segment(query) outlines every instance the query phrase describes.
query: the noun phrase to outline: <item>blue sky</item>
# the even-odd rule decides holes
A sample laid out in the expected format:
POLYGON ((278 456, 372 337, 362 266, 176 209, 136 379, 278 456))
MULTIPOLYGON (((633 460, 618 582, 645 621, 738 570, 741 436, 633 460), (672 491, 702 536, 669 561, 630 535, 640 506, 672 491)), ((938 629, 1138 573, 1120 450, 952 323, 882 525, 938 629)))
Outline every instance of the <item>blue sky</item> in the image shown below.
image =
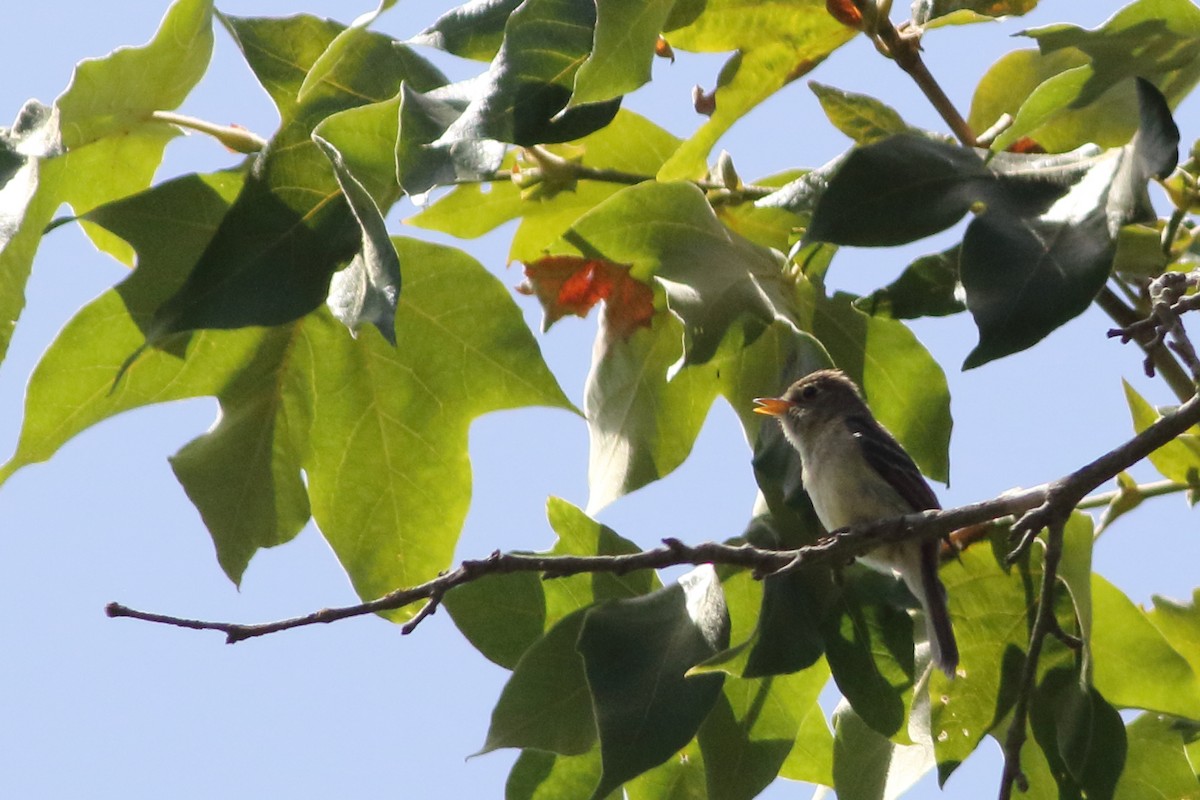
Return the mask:
MULTIPOLYGON (((202 523, 170 472, 165 458, 213 423, 216 401, 197 400, 146 409, 108 421, 76 438, 50 462, 20 471, 0 492, 0 635, 8 650, 0 665, 0 796, 28 798, 253 797, 500 797, 511 753, 464 760, 484 743, 489 711, 508 675, 468 647, 444 613, 427 620, 412 637, 373 617, 295 631, 227 648, 219 636, 104 618, 103 605, 113 599, 144 609, 212 619, 263 621, 357 600, 318 532, 309 528, 292 543, 255 556, 239 591, 221 574, 202 523)), ((1064 474, 1119 442, 1131 430, 1119 380, 1129 379, 1153 402, 1171 402, 1165 389, 1142 378, 1139 353, 1104 337, 1108 319, 1090 311, 1027 352, 964 374, 957 368, 976 340, 967 315, 918 323, 913 328, 947 370, 953 399, 952 488, 937 487, 946 506, 984 499, 1017 485, 1031 486, 1064 474)), ((572 414, 536 409, 486 416, 470 432, 476 490, 458 556, 481 556, 495 549, 544 548, 554 540, 543 513, 548 494, 586 504, 586 429, 572 414)), ((149 39, 167 6, 166 0, 113 3, 19 4, 0 33, 0 121, 9 122, 28 96, 49 102, 65 88, 76 60, 149 39)), ((697 542, 740 533, 754 496, 748 451, 729 408, 716 406, 689 462, 669 478, 606 509, 600 519, 646 547, 669 535, 697 542)), ((124 268, 99 253, 70 226, 44 240, 28 290, 28 306, 0 375, 0 450, 11 453, 19 428, 24 383, 40 354, 76 308, 126 275, 124 268)), ((1147 505, 1106 533, 1096 551, 1096 569, 1143 603, 1154 593, 1188 599, 1200 558, 1195 519, 1178 496, 1147 505)), ((739 123, 722 143, 745 178, 823 163, 849 144, 825 119, 802 80, 739 123)), ((1026 19, 931 32, 926 41, 927 61, 965 113, 975 81, 1000 54, 1025 44, 1008 36, 1026 27, 1064 20, 1093 28, 1122 5, 1111 0, 1081 3, 1046 0, 1026 19)), ((181 111, 271 134, 275 112, 222 29, 210 73, 181 111)), ((858 39, 817 69, 812 79, 886 99, 916 125, 944 128, 912 83, 858 39)), ((723 58, 680 55, 677 63, 656 62, 655 82, 626 103, 684 137, 700 123, 691 110, 691 85, 711 86, 723 58)), ((568 319, 539 341, 568 396, 580 403, 595 322, 568 319)), ((890 281, 913 256, 939 249, 935 241, 900 250, 844 252, 830 274, 835 288, 866 290, 890 281)), ((265 15, 308 12, 349 21, 365 8, 330 0, 236 0, 219 5, 228 14, 265 15)), ((195 136, 171 144, 160 177, 229 165, 233 157, 211 141, 195 136)), ((950 781, 950 797, 994 792, 1000 762, 990 743, 950 781)), ((428 0, 404 0, 378 26, 402 38, 417 32, 449 5, 428 0)), ((513 286, 522 276, 503 264, 510 229, 462 245, 513 286)), ((1177 113, 1186 148, 1200 132, 1200 103, 1191 97, 1177 113)), ((809 796, 807 787, 776 785, 767 797, 809 796)), ((540 314, 530 298, 518 298, 536 331, 540 314)), ((388 216, 393 231, 413 208, 405 204, 388 216)), ((910 797, 938 796, 929 778, 910 797)))

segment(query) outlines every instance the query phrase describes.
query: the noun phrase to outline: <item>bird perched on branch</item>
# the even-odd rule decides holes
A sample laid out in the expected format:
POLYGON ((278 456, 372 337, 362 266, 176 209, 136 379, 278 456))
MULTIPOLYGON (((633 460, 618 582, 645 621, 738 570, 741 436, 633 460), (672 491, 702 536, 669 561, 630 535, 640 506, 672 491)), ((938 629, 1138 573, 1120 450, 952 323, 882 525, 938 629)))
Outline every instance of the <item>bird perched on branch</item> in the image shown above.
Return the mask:
MULTIPOLYGON (((756 399, 756 412, 777 417, 788 441, 799 452, 802 468, 802 481, 820 521, 828 531, 928 509, 940 508, 937 498, 908 453, 874 417, 854 383, 838 370, 818 370, 793 383, 781 397, 756 399)), ((939 541, 927 538, 882 544, 858 560, 875 570, 899 575, 920 604, 924 614, 933 663, 952 678, 960 660, 942 584, 938 576, 939 541)))

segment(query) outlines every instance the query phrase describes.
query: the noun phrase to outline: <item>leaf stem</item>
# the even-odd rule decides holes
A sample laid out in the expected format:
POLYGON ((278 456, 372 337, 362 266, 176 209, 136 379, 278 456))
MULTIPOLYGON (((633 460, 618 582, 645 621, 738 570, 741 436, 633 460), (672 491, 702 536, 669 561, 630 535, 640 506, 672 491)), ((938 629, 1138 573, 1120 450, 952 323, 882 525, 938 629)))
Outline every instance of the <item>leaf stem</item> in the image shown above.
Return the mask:
MULTIPOLYGON (((1144 499, 1183 492, 1197 487, 1188 484, 1169 480, 1163 480, 1151 483, 1138 485, 1128 490, 1133 492, 1144 499)), ((1106 507, 1114 500, 1127 492, 1120 490, 1114 490, 1100 494, 1090 495, 1076 505, 1077 510, 1089 510, 1106 507)))

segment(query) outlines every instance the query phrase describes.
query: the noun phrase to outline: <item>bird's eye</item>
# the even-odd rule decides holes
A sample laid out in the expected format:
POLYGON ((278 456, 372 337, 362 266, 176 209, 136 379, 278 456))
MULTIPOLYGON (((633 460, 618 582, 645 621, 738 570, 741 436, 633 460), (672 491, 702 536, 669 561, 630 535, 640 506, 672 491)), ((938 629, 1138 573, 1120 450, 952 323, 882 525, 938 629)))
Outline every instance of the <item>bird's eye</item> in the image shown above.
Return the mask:
POLYGON ((811 400, 816 397, 819 392, 818 386, 810 384, 802 387, 800 394, 802 400, 811 400))

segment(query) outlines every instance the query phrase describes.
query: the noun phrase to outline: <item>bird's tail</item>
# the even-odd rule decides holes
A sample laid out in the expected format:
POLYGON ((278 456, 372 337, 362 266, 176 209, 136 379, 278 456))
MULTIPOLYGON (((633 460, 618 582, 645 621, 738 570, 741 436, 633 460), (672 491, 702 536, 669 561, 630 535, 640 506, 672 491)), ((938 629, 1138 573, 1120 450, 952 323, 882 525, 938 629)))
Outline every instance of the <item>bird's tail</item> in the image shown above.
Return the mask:
POLYGON ((932 662, 949 677, 954 677, 959 661, 959 653, 947 605, 945 589, 938 575, 939 559, 939 541, 926 539, 909 551, 917 563, 902 571, 905 583, 921 604, 924 615, 932 662))

